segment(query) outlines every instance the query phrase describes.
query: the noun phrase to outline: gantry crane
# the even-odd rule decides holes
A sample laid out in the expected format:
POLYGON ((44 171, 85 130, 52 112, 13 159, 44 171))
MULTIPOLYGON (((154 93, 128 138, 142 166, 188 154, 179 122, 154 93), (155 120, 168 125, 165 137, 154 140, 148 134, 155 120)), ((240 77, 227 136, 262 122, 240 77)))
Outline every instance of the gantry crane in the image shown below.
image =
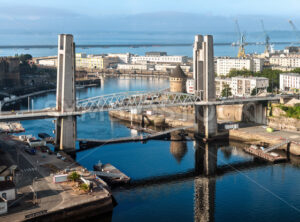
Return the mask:
POLYGON ((270 52, 270 38, 265 29, 263 20, 261 20, 261 24, 263 32, 264 32, 265 38, 265 49, 264 53, 267 54, 270 52))
POLYGON ((292 27, 292 28, 296 35, 298 39, 297 43, 299 43, 300 39, 299 33, 297 28, 292 21, 292 20, 287 21, 289 22, 292 27))
POLYGON ((241 33, 240 29, 237 18, 235 21, 235 22, 239 38, 238 44, 239 46, 238 54, 237 57, 240 58, 246 58, 245 49, 245 44, 246 46, 245 39, 245 35, 241 33))

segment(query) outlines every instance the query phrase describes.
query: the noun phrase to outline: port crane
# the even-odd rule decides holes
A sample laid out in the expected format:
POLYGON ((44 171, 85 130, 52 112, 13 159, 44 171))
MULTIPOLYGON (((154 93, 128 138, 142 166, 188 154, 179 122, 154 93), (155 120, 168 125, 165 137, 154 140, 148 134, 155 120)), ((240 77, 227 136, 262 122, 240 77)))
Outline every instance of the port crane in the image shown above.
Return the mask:
POLYGON ((270 38, 265 29, 264 23, 262 19, 261 22, 261 24, 263 32, 264 32, 265 38, 265 49, 264 54, 269 54, 270 50, 270 38))
POLYGON ((299 42, 300 38, 299 32, 297 28, 293 22, 292 20, 287 21, 289 22, 289 23, 292 27, 292 28, 296 35, 298 39, 299 40, 295 43, 299 43, 300 43, 300 42, 299 42))
POLYGON ((246 58, 245 49, 245 45, 246 45, 245 41, 245 37, 244 33, 242 34, 240 30, 239 23, 238 25, 238 21, 236 18, 235 22, 239 38, 239 42, 238 40, 237 45, 239 45, 239 48, 237 57, 240 58, 246 58))

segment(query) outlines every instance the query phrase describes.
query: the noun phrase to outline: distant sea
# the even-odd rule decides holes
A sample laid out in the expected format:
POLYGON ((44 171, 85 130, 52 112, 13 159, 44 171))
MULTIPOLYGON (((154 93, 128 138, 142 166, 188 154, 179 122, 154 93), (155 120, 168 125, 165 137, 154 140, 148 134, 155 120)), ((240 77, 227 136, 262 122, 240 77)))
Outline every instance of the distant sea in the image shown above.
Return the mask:
MULTIPOLYGON (((172 43, 193 43, 195 34, 207 34, 200 31, 196 32, 92 32, 72 33, 74 36, 76 44, 144 44, 161 43, 165 44, 172 43)), ((124 53, 129 52, 134 54, 143 55, 148 51, 164 51, 171 55, 179 55, 192 56, 192 46, 174 46, 170 47, 149 47, 127 48, 119 47, 99 48, 76 48, 76 52, 84 52, 90 54, 113 53, 124 53)), ((14 33, 0 33, 0 45, 57 45, 57 35, 60 33, 29 33, 31 32, 21 33, 16 32, 14 33)), ((15 49, 0 49, 0 56, 13 56, 17 54, 27 53, 31 54, 35 57, 42 56, 49 56, 57 54, 57 48, 35 49, 15 49)), ((291 31, 273 31, 268 33, 271 39, 271 42, 295 42, 300 41, 295 33, 291 31)), ((209 34, 213 34, 215 43, 230 43, 238 41, 238 34, 233 32, 223 33, 217 33, 207 33, 209 34)), ((215 56, 236 56, 239 47, 227 46, 215 46, 215 56)), ((246 34, 246 41, 251 42, 264 42, 264 33, 260 32, 250 32, 246 34)), ((246 53, 260 53, 264 51, 264 45, 248 45, 246 48, 246 53)), ((286 46, 290 45, 275 44, 274 49, 282 49, 286 46)))

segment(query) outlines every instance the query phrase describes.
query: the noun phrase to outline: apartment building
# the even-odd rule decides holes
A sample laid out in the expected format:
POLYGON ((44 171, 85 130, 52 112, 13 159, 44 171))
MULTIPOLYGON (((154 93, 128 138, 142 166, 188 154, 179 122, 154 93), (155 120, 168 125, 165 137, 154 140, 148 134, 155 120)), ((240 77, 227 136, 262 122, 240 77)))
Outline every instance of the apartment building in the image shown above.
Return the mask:
POLYGON ((281 74, 280 75, 280 90, 283 91, 289 91, 295 89, 300 89, 300 74, 294 73, 283 73, 281 74))
POLYGON ((282 55, 277 55, 270 57, 269 61, 271 66, 273 66, 274 69, 286 70, 290 70, 291 69, 300 67, 300 54, 280 54, 282 55))
POLYGON ((144 62, 153 63, 174 63, 179 64, 186 63, 187 61, 187 57, 185 56, 132 56, 131 59, 131 63, 146 63, 144 62))
POLYGON ((223 57, 219 57, 221 58, 216 58, 215 62, 215 66, 216 74, 219 76, 223 76, 228 75, 230 71, 234 69, 239 70, 243 70, 243 69, 251 71, 256 72, 262 71, 264 62, 264 59, 260 58, 241 58, 223 57))
POLYGON ((216 90, 216 96, 220 96, 222 92, 226 85, 227 85, 231 88, 231 92, 233 96, 250 96, 252 92, 253 88, 258 90, 258 92, 266 91, 269 85, 269 81, 267 78, 261 77, 247 77, 237 76, 239 77, 225 78, 221 78, 217 77, 215 78, 216 90))
POLYGON ((119 62, 119 58, 117 57, 111 57, 103 55, 87 55, 84 53, 77 53, 76 56, 76 67, 80 68, 99 69, 105 69, 114 66, 119 62))

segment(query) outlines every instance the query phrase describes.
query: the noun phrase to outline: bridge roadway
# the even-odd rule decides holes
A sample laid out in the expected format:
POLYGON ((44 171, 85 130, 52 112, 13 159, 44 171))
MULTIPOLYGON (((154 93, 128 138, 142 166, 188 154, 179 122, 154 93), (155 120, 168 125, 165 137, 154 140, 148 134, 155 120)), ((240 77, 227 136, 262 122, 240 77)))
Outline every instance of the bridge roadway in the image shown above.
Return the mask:
MULTIPOLYGON (((145 109, 168 107, 184 106, 191 105, 198 105, 202 106, 207 105, 228 105, 260 102, 267 101, 279 101, 281 96, 265 97, 257 97, 239 98, 222 100, 210 101, 206 102, 204 101, 200 101, 198 97, 196 97, 186 94, 181 94, 190 98, 184 99, 179 95, 175 97, 170 99, 171 94, 167 94, 169 97, 164 100, 157 100, 153 99, 149 100, 144 96, 148 94, 141 94, 143 95, 135 95, 135 99, 133 102, 123 103, 126 97, 122 97, 122 100, 112 103, 112 101, 116 101, 114 95, 113 99, 109 97, 102 99, 106 96, 99 97, 99 101, 95 100, 97 97, 90 99, 79 100, 77 103, 77 110, 73 112, 64 112, 64 113, 56 111, 55 108, 46 108, 42 110, 23 111, 5 112, 0 112, 0 122, 7 121, 16 121, 38 119, 55 118, 69 116, 76 116, 91 113, 107 111, 114 110, 126 110, 134 108, 145 109), (140 99, 136 99, 140 97, 140 99)), ((131 97, 127 97, 132 99, 132 94, 131 97)))
MULTIPOLYGON (((26 98, 39 95, 44 94, 50 92, 54 92, 57 90, 55 89, 49 89, 51 90, 46 90, 35 92, 28 94, 23 95, 14 97, 12 98, 8 98, 10 99, 0 101, 0 110, 5 104, 14 102, 18 100, 26 99, 26 98)), ((0 93, 1 95, 1 91, 0 93)))

